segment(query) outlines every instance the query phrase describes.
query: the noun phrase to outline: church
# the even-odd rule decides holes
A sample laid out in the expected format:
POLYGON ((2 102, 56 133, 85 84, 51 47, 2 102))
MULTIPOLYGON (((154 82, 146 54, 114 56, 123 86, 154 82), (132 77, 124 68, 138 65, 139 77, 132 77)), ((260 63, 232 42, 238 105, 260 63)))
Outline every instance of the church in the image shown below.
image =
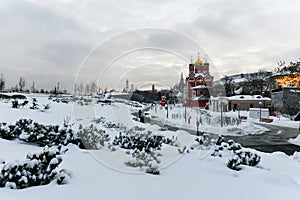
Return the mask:
POLYGON ((189 65, 189 71, 188 75, 185 80, 185 85, 183 93, 184 94, 183 98, 184 102, 183 103, 188 106, 195 107, 200 107, 205 108, 208 104, 210 96, 209 91, 209 90, 213 85, 213 79, 214 77, 210 75, 209 66, 209 64, 206 59, 205 59, 204 63, 200 58, 200 53, 198 53, 198 57, 194 63, 191 58, 191 62, 189 65))

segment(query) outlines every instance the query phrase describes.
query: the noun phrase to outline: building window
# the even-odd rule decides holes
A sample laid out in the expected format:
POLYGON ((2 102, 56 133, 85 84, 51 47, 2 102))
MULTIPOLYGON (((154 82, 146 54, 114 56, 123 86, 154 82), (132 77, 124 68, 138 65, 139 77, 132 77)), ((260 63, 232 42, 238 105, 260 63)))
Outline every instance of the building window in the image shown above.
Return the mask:
POLYGON ((234 109, 237 109, 237 104, 234 104, 234 109))

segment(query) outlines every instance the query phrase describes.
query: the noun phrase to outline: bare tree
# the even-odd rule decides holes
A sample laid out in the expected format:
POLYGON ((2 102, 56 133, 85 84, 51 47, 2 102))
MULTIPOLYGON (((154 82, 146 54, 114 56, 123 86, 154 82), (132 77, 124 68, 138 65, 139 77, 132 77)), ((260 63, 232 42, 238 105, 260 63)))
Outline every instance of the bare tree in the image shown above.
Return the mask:
POLYGON ((90 84, 90 89, 91 95, 94 95, 97 91, 97 86, 95 82, 93 80, 90 84))
POLYGON ((85 95, 90 95, 90 84, 88 83, 86 83, 85 88, 85 95))
POLYGON ((26 84, 25 79, 24 77, 20 77, 19 82, 19 86, 21 93, 23 91, 25 87, 25 82, 26 84))
POLYGON ((78 87, 78 91, 80 95, 82 95, 84 90, 84 84, 85 83, 81 82, 78 87))
POLYGON ((279 61, 278 63, 278 67, 275 67, 275 72, 283 74, 288 74, 293 75, 297 73, 300 73, 300 58, 299 61, 290 61, 287 65, 285 61, 279 61))
POLYGON ((1 73, 0 82, 0 90, 4 90, 5 88, 5 80, 3 74, 4 73, 1 73))
POLYGON ((233 79, 231 77, 225 76, 223 79, 225 90, 226 96, 231 96, 233 94, 232 83, 233 79))
POLYGON ((247 79, 247 86, 250 90, 256 94, 262 94, 262 92, 265 92, 269 90, 270 86, 270 80, 271 72, 269 72, 264 70, 260 70, 256 73, 252 74, 252 76, 248 76, 247 79))

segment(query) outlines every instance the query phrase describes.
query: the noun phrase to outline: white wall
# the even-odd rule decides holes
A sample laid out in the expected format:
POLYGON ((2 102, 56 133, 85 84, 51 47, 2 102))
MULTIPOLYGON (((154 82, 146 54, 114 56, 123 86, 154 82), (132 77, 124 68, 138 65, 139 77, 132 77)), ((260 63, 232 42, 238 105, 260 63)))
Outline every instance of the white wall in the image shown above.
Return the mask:
MULTIPOLYGON (((260 117, 260 109, 258 108, 250 108, 249 118, 250 116, 250 118, 254 118, 259 119, 260 117)), ((269 110, 267 109, 261 109, 261 118, 269 118, 269 110)))

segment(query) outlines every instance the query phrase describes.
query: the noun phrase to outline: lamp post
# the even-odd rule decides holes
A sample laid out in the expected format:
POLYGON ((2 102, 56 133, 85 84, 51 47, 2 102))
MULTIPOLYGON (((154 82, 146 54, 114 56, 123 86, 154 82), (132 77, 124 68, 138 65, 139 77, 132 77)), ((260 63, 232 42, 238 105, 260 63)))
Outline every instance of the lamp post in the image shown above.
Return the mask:
POLYGON ((261 121, 261 110, 262 102, 259 102, 260 110, 260 114, 259 121, 261 121))
POLYGON ((223 115, 222 117, 223 111, 223 102, 221 100, 221 127, 223 127, 223 115))
POLYGON ((167 99, 166 104, 167 116, 168 119, 168 113, 169 115, 168 108, 168 101, 167 99))
MULTIPOLYGON (((220 111, 221 109, 221 126, 222 128, 224 124, 223 115, 224 109, 224 105, 228 105, 226 98, 221 98, 221 103, 220 101, 221 107, 220 111)), ((227 108, 225 111, 226 113, 227 108)))
POLYGON ((237 106, 238 112, 238 117, 240 120, 240 104, 239 103, 237 104, 238 108, 237 106))
POLYGON ((186 103, 187 105, 187 100, 184 101, 185 111, 184 115, 185 121, 186 124, 187 113, 186 112, 186 105, 187 107, 186 103))

